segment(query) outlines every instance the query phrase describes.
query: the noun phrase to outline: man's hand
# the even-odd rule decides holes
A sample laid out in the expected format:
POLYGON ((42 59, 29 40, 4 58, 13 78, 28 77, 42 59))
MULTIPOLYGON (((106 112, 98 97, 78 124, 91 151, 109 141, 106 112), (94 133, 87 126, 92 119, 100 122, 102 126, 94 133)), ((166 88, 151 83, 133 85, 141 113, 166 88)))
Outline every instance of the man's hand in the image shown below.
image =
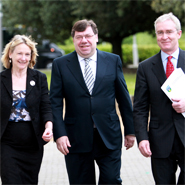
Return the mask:
POLYGON ((127 150, 133 146, 135 141, 135 136, 131 135, 126 135, 125 138, 124 146, 126 147, 126 151, 127 150))
POLYGON ((71 147, 69 140, 67 136, 63 136, 59 138, 56 140, 57 147, 59 151, 65 155, 67 155, 69 152, 68 147, 71 147))
POLYGON ((175 98, 177 99, 172 99, 173 103, 172 104, 173 109, 178 113, 182 113, 185 112, 185 99, 179 99, 175 98))
POLYGON ((139 149, 143 156, 147 157, 151 157, 152 153, 150 149, 150 145, 148 140, 144 140, 140 142, 139 145, 139 149))

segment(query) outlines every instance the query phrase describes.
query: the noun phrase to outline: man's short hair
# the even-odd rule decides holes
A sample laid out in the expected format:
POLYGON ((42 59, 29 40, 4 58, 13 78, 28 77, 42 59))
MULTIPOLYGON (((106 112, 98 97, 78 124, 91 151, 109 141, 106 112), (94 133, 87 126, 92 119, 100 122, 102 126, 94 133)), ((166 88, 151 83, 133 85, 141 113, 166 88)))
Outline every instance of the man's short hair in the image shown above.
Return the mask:
POLYGON ((158 17, 154 23, 155 30, 156 32, 156 27, 157 23, 167 21, 165 20, 169 20, 173 21, 177 30, 177 31, 181 30, 181 24, 179 20, 176 16, 173 15, 173 13, 169 13, 167 14, 163 14, 162 16, 158 17))
POLYGON ((88 26, 90 26, 92 29, 94 33, 94 34, 98 34, 98 32, 97 25, 93 22, 95 21, 91 20, 83 19, 85 20, 80 20, 76 22, 72 28, 71 35, 74 39, 75 33, 75 31, 81 32, 85 31, 88 26))

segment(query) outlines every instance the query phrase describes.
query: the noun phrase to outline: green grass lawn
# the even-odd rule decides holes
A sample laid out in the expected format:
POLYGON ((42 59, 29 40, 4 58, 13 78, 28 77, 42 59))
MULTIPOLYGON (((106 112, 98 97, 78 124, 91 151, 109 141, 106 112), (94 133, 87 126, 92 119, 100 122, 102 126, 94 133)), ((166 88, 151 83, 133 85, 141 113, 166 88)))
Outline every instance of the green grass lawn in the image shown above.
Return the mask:
MULTIPOLYGON (((131 96, 134 95, 135 83, 136 78, 136 74, 134 73, 124 73, 125 81, 126 79, 127 86, 129 93, 131 96)), ((42 72, 46 74, 47 76, 48 86, 50 89, 51 74, 51 70, 39 70, 42 72)))
POLYGON ((124 73, 125 80, 127 85, 128 90, 130 95, 133 96, 134 95, 135 85, 136 77, 136 73, 124 73))

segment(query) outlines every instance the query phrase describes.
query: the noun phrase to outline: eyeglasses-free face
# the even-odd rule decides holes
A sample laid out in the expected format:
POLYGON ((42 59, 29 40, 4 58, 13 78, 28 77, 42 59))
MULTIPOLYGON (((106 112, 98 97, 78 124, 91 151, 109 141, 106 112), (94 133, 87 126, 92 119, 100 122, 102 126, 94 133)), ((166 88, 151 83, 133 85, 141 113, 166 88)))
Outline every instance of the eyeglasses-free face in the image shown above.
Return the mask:
POLYGON ((16 70, 27 70, 27 68, 31 59, 31 49, 26 44, 22 43, 18 45, 17 45, 12 53, 9 53, 9 57, 11 60, 13 69, 16 70))
POLYGON ((74 36, 73 41, 75 48, 76 52, 82 57, 84 58, 88 58, 92 56, 95 53, 98 40, 98 36, 96 33, 95 35, 91 27, 92 26, 88 26, 85 31, 81 32, 79 32, 75 31, 75 35, 74 36))
POLYGON ((178 48, 179 46, 178 39, 180 39, 182 32, 181 30, 177 31, 175 25, 175 23, 171 20, 165 20, 167 21, 157 23, 156 28, 156 30, 157 42, 162 51, 170 55, 175 52, 178 48))

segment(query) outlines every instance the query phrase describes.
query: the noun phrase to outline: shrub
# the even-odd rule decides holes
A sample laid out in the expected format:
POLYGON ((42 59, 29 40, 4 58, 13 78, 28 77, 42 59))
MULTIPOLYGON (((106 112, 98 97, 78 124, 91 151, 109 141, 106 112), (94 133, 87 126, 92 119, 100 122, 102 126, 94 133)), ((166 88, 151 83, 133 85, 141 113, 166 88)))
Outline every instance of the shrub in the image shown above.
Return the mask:
POLYGON ((127 44, 123 44, 125 45, 122 45, 122 52, 123 62, 125 65, 132 64, 133 59, 132 52, 132 45, 127 44))
POLYGON ((67 54, 68 54, 74 51, 75 49, 74 45, 72 44, 68 45, 57 45, 66 52, 64 53, 67 54))
POLYGON ((141 45, 143 46, 138 46, 139 59, 139 63, 140 62, 156 54, 160 51, 160 49, 158 45, 141 45))
POLYGON ((111 53, 112 51, 112 45, 108 43, 101 43, 103 44, 99 44, 98 43, 97 48, 102 51, 109 52, 111 53))
MULTIPOLYGON (((138 49, 139 61, 140 62, 158 53, 160 50, 159 46, 156 44, 149 44, 147 45, 138 45, 138 49)), ((123 61, 124 65, 132 64, 133 62, 132 49, 132 45, 130 44, 123 44, 122 47, 123 61)), ((98 49, 103 51, 110 52, 112 51, 112 45, 108 43, 104 44, 105 43, 97 45, 97 47, 98 49)), ((73 52, 75 49, 73 44, 68 44, 70 45, 59 45, 59 47, 65 51, 65 55, 66 54, 73 52)), ((185 46, 184 42, 180 41, 179 44, 180 48, 184 50, 185 50, 185 46)))

